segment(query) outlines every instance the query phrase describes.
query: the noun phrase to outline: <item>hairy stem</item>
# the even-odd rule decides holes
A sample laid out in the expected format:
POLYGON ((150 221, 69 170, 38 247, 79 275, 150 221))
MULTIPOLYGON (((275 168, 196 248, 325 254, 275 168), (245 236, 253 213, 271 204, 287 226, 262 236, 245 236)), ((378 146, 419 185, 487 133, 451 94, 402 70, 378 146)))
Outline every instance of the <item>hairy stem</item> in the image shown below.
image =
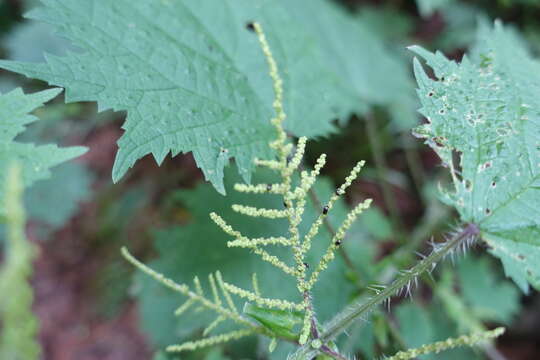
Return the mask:
POLYGON ((321 351, 336 360, 346 360, 348 359, 339 353, 334 351, 327 346, 323 346, 322 348, 321 346, 321 351))
POLYGON ((479 231, 478 227, 473 224, 468 224, 464 230, 448 241, 440 250, 434 251, 427 257, 419 262, 412 268, 406 272, 378 294, 366 302, 351 307, 345 310, 334 318, 325 329, 321 335, 322 340, 326 342, 333 339, 347 328, 354 320, 370 310, 376 305, 381 303, 392 296, 399 290, 404 287, 412 281, 418 276, 428 270, 431 270, 433 266, 448 254, 452 252, 465 239, 478 235, 479 231))
MULTIPOLYGON (((325 327, 320 336, 320 340, 324 344, 335 339, 338 335, 342 333, 357 319, 369 312, 372 308, 388 299, 412 282, 420 275, 425 272, 432 269, 438 262, 453 251, 466 240, 475 237, 479 234, 479 228, 474 224, 468 224, 461 232, 449 240, 439 249, 435 250, 428 256, 419 262, 412 268, 406 271, 383 290, 373 297, 365 302, 355 304, 347 308, 335 316, 325 327)), ((311 355, 315 356, 320 350, 314 349, 304 346, 296 353, 297 359, 309 359, 311 355)))
POLYGON ((442 227, 446 225, 450 216, 452 213, 451 209, 437 202, 433 202, 427 206, 427 208, 422 219, 410 236, 406 243, 404 244, 390 255, 381 261, 390 264, 401 264, 397 266, 406 267, 413 263, 414 258, 411 255, 415 253, 422 244, 427 239, 435 233, 442 227))

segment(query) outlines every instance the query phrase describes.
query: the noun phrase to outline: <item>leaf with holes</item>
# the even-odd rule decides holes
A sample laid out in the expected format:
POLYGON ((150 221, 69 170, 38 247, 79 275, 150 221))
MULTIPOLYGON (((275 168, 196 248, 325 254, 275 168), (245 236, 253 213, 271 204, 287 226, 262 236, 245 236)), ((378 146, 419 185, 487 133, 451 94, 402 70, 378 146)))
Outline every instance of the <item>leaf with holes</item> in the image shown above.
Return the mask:
POLYGON ((314 36, 310 37, 292 15, 277 3, 269 0, 181 1, 76 0, 70 1, 46 0, 43 6, 30 12, 28 17, 52 24, 61 35, 82 51, 70 51, 64 56, 46 55, 46 62, 38 64, 2 61, 0 67, 65 87, 67 101, 97 101, 99 110, 111 109, 128 112, 113 171, 113 180, 118 181, 137 160, 150 153, 160 164, 168 153, 192 152, 200 168, 219 191, 223 192, 223 168, 233 156, 244 180, 249 181, 254 157, 265 158, 269 156, 268 142, 273 136, 270 120, 273 94, 265 60, 255 36, 245 26, 254 19, 263 25, 282 72, 285 88, 285 105, 290 117, 285 127, 294 134, 313 137, 329 133, 333 128, 331 120, 347 112, 359 100, 341 94, 335 75, 324 64, 314 36))
POLYGON ((422 103, 421 113, 428 119, 428 123, 417 128, 415 133, 437 152, 445 166, 450 168, 455 192, 443 192, 443 200, 457 209, 463 222, 477 224, 481 230, 481 237, 489 245, 491 253, 501 259, 507 275, 511 277, 523 291, 527 292, 530 284, 540 289, 540 96, 540 63, 534 60, 512 33, 497 22, 494 28, 483 27, 479 33, 479 39, 471 57, 465 56, 459 65, 438 52, 434 54, 415 46, 410 49, 423 58, 434 71, 434 79, 427 76, 418 60, 414 61, 415 73, 419 87, 418 94, 422 103), (457 154, 459 162, 454 162, 457 154))
MULTIPOLYGON (((57 95, 62 89, 53 89, 32 94, 25 95, 21 89, 16 89, 8 93, 0 96, 0 204, 4 202, 4 183, 8 168, 11 162, 16 161, 22 165, 23 179, 25 187, 29 186, 38 180, 48 178, 50 174, 50 168, 85 153, 86 149, 82 147, 59 148, 55 145, 36 145, 29 143, 14 142, 14 138, 24 130, 26 125, 37 120, 35 116, 28 114, 57 95)), ((5 214, 4 206, 0 205, 0 217, 5 214)))

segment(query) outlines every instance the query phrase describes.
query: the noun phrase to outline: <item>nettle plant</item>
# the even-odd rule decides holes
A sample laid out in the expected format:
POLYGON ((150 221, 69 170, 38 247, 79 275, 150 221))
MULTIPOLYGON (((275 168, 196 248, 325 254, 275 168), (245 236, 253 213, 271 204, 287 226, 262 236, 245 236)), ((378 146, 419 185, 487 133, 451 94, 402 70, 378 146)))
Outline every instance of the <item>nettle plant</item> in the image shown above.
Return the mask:
MULTIPOLYGON (((370 205, 367 200, 353 208, 327 240, 322 235, 345 192, 358 175, 363 162, 357 164, 341 186, 321 203, 312 224, 306 227, 310 205, 320 203, 315 193, 316 179, 325 163, 325 155, 318 158, 313 170, 302 170, 306 139, 328 134, 334 129, 329 119, 345 120, 350 113, 365 114, 373 104, 385 108, 393 116, 396 130, 410 129, 415 123, 415 103, 408 91, 407 71, 372 33, 329 1, 290 2, 285 0, 161 1, 46 0, 28 16, 51 24, 78 48, 61 56, 47 55, 44 64, 0 60, 0 67, 66 88, 66 101, 96 101, 99 109, 128 112, 113 171, 113 181, 118 181, 138 159, 151 153, 159 164, 170 153, 191 152, 206 178, 224 195, 224 167, 233 157, 244 182, 234 189, 253 198, 281 197, 282 208, 234 205, 233 210, 250 218, 249 224, 259 224, 259 218, 271 218, 275 224, 287 223, 287 236, 275 232, 253 237, 230 225, 228 216, 211 213, 211 219, 231 238, 228 247, 243 248, 278 271, 284 284, 294 282, 294 293, 280 288, 273 294, 263 290, 270 277, 255 270, 250 289, 226 282, 220 272, 209 274, 207 283, 195 278, 193 285, 177 283, 138 261, 124 249, 124 257, 162 284, 188 298, 175 314, 200 316, 212 314, 200 339, 169 346, 171 352, 202 348, 252 335, 269 337, 271 351, 279 341, 296 347, 290 359, 346 358, 338 338, 354 323, 397 295, 410 294, 420 275, 430 273, 441 260, 480 242, 503 263, 505 273, 525 292, 540 287, 540 102, 540 66, 511 31, 498 24, 480 29, 477 43, 459 63, 416 46, 411 48, 434 72, 428 76, 417 58, 413 61, 422 113, 428 121, 413 132, 438 154, 451 176, 451 186, 441 185, 442 200, 458 211, 460 227, 443 242, 432 242, 432 251, 388 283, 369 286, 375 295, 363 298, 324 321, 317 299, 327 297, 333 303, 343 302, 348 294, 317 293, 339 261, 348 262, 346 233, 358 215, 370 205), (275 172, 280 179, 250 186, 251 172, 257 166, 275 172), (256 46, 257 38, 242 25, 253 18, 265 25, 267 41, 259 25, 253 24, 263 51, 256 46), (267 63, 271 76, 262 70, 267 63), (276 62, 282 65, 281 77, 276 62)), ((26 96, 19 89, 0 97, 0 175, 5 183, 9 163, 19 161, 24 186, 49 176, 48 168, 84 153, 82 148, 60 149, 53 145, 36 146, 14 141, 25 125, 35 120, 28 113, 60 92, 56 89, 26 96)), ((408 359, 458 346, 471 345, 501 335, 501 327, 398 352, 390 359, 408 359)), ((7 217, 4 206, 0 206, 0 217, 12 222, 12 229, 21 228, 21 219, 7 217)), ((190 242, 201 242, 198 228, 190 242)), ((181 255, 173 261, 191 263, 181 255)), ((1 187, 0 201, 7 197, 1 187)))
MULTIPOLYGON (((140 262, 123 247, 122 252, 127 260, 165 286, 187 297, 186 301, 175 311, 175 315, 181 315, 185 312, 207 310, 215 313, 216 317, 203 331, 203 338, 166 347, 169 352, 178 352, 206 347, 257 334, 271 337, 270 352, 274 350, 278 341, 287 341, 299 345, 298 351, 290 355, 291 359, 306 359, 321 358, 346 359, 345 355, 340 353, 335 341, 353 322, 368 313, 376 306, 386 301, 396 294, 409 293, 421 274, 434 268, 438 261, 460 249, 465 250, 478 238, 480 231, 477 225, 470 223, 445 243, 433 244, 433 251, 415 266, 402 272, 398 278, 388 286, 371 286, 376 295, 366 301, 346 308, 325 324, 319 323, 312 301, 312 290, 319 279, 319 275, 327 268, 345 239, 346 233, 356 219, 372 203, 370 198, 353 207, 332 237, 318 263, 313 267, 306 260, 306 255, 310 250, 325 219, 336 202, 357 177, 365 161, 359 161, 341 186, 337 188, 322 208, 321 212, 305 234, 300 234, 299 228, 310 191, 326 161, 326 154, 320 155, 312 171, 299 170, 305 150, 307 137, 300 137, 295 147, 289 140, 283 126, 286 115, 283 108, 283 89, 277 66, 261 27, 258 23, 248 24, 257 34, 269 67, 275 95, 273 105, 276 116, 269 121, 275 126, 276 138, 269 145, 276 153, 276 158, 267 160, 256 159, 255 164, 278 172, 282 180, 278 183, 268 183, 252 185, 237 184, 233 187, 236 191, 255 194, 271 194, 281 196, 284 209, 269 209, 236 204, 231 206, 234 211, 247 216, 271 219, 288 219, 288 236, 277 236, 254 238, 247 237, 227 223, 220 215, 213 212, 209 216, 227 234, 235 239, 227 243, 228 247, 246 248, 285 274, 294 278, 298 292, 298 301, 262 296, 255 272, 252 277, 252 289, 248 290, 226 282, 219 271, 208 276, 212 297, 207 297, 198 277, 193 278, 193 286, 177 283, 140 262), (294 260, 293 266, 264 249, 271 245, 288 247, 294 260), (220 323, 228 320, 234 322, 240 329, 211 336, 220 323), (241 312, 237 307, 231 295, 236 296, 246 301, 241 312)), ((505 331, 502 327, 492 330, 454 338, 397 353, 388 359, 413 359, 422 354, 435 353, 458 346, 471 345, 499 336, 505 331)))

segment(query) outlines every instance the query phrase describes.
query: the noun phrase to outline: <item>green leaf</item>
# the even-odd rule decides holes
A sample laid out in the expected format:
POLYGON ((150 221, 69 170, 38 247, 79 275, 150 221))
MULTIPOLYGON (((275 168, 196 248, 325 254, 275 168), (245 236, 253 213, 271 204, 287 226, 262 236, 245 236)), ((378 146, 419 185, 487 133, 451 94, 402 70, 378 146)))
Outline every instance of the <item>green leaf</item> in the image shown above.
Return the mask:
POLYGON ((406 303, 397 307, 396 312, 396 316, 399 322, 402 336, 404 341, 408 347, 415 348, 428 343, 433 342, 433 332, 434 334, 433 326, 430 319, 428 311, 424 309, 424 308, 413 303, 406 303))
MULTIPOLYGON (((409 34, 414 31, 415 21, 411 14, 401 11, 390 4, 380 6, 367 6, 361 9, 358 16, 360 21, 369 29, 371 33, 381 36, 388 40, 400 42, 405 40, 409 34)), ((391 54, 386 55, 391 56, 391 54)))
MULTIPOLYGON (((455 328, 444 313, 440 311, 440 304, 434 303, 429 307, 424 307, 412 302, 399 304, 395 312, 400 326, 400 334, 407 348, 412 348, 457 336, 457 332, 455 328)), ((479 359, 469 348, 457 348, 436 354, 421 355, 419 359, 447 360, 462 359, 479 359)))
MULTIPOLYGON (((278 196, 264 194, 255 196, 231 191, 227 197, 220 196, 207 184, 202 184, 190 191, 179 191, 179 197, 191 215, 191 220, 188 224, 154 231, 155 246, 160 258, 148 263, 151 267, 178 282, 190 283, 195 275, 199 277, 203 285, 208 283, 205 276, 219 269, 225 280, 232 281, 239 286, 250 289, 252 273, 256 271, 263 298, 272 296, 297 302, 300 298, 294 278, 285 275, 247 250, 227 247, 228 236, 212 222, 209 216, 209 211, 215 211, 246 236, 255 237, 286 234, 288 229, 286 220, 271 220, 247 217, 232 211, 231 205, 235 203, 267 208, 283 208, 278 196)), ((136 294, 139 300, 143 328, 154 343, 162 346, 177 343, 190 336, 196 330, 212 321, 212 317, 203 317, 208 312, 194 314, 188 313, 182 315, 179 319, 175 319, 173 313, 183 300, 179 295, 168 290, 142 274, 138 274, 135 279, 136 294)), ((322 322, 328 319, 347 303, 350 286, 344 276, 345 266, 339 256, 322 275, 314 290, 314 308, 322 322)), ((308 263, 316 264, 327 247, 330 237, 323 227, 306 259, 308 263)), ((322 209, 315 209, 309 202, 299 231, 306 233, 308 227, 322 209)), ((336 203, 330 214, 330 219, 335 227, 345 218, 347 211, 343 203, 336 203)), ((319 180, 315 188, 322 202, 328 199, 334 190, 327 181, 319 180)), ((277 247, 268 250, 281 258, 293 260, 289 250, 277 247)), ((256 175, 259 182, 266 183, 278 180, 266 172, 258 173, 256 175)), ((229 170, 225 178, 228 190, 240 179, 229 170)), ((237 307, 242 308, 243 302, 237 307)))
POLYGON ((369 17, 365 17, 363 13, 359 15, 351 15, 331 1, 323 0, 312 0, 305 2, 284 0, 287 8, 309 31, 320 42, 321 52, 327 65, 336 75, 339 80, 339 85, 344 91, 343 96, 354 100, 356 105, 351 109, 357 113, 364 113, 366 109, 365 104, 356 100, 359 99, 371 105, 378 105, 386 107, 393 116, 395 121, 393 125, 399 129, 408 129, 417 123, 417 116, 415 112, 417 101, 414 97, 413 86, 405 60, 404 54, 399 55, 394 51, 389 50, 390 44, 385 40, 384 36, 377 33, 378 28, 369 17))
POLYGON ((57 95, 62 89, 53 89, 28 95, 24 94, 21 89, 16 89, 8 93, 0 96, 0 205, 0 217, 4 215, 5 211, 3 204, 5 195, 3 189, 8 165, 13 161, 19 161, 23 169, 23 178, 25 187, 29 186, 38 180, 48 178, 50 174, 50 168, 85 153, 86 149, 82 147, 59 148, 55 145, 44 145, 36 146, 32 144, 13 141, 17 135, 24 131, 26 125, 37 120, 37 118, 28 114, 57 95))
POLYGON ((245 28, 249 21, 259 21, 266 31, 284 78, 286 108, 289 114, 288 129, 296 135, 318 136, 332 131, 331 120, 342 111, 341 95, 335 93, 334 77, 319 60, 320 56, 314 42, 288 13, 273 1, 175 1, 119 1, 79 0, 67 2, 53 0, 29 13, 29 17, 49 23, 84 52, 71 52, 62 57, 47 55, 47 62, 38 64, 2 61, 1 67, 66 88, 66 101, 97 101, 100 111, 111 108, 117 111, 125 110, 128 114, 113 171, 113 180, 118 181, 139 158, 151 153, 159 164, 170 151, 173 156, 181 152, 191 151, 206 177, 223 193, 223 168, 231 157, 235 158, 244 179, 249 181, 253 158, 269 156, 268 141, 274 136, 269 121, 273 96, 266 63, 255 35, 245 28))
POLYGON ((417 135, 436 151, 445 166, 452 168, 455 192, 444 192, 443 200, 457 209, 463 222, 476 224, 480 227, 482 239, 491 247, 490 252, 502 260, 506 273, 527 293, 529 284, 540 289, 540 99, 537 94, 540 89, 540 63, 532 58, 516 37, 497 22, 495 28, 482 28, 473 58, 465 56, 460 64, 450 60, 440 53, 431 53, 419 47, 411 47, 412 51, 424 58, 434 71, 436 79, 428 78, 418 60, 413 61, 419 88, 418 93, 423 106, 420 112, 427 117, 428 123, 416 129, 417 135), (457 153, 460 159, 458 164, 453 163, 453 156, 457 153))
POLYGON ((363 213, 361 219, 360 217, 359 222, 365 230, 372 236, 377 239, 383 240, 392 237, 392 226, 389 219, 385 215, 379 208, 375 207, 371 207, 363 213))
POLYGON ((65 56, 46 55, 46 63, 35 64, 1 61, 1 67, 66 88, 66 101, 97 101, 99 110, 128 111, 113 171, 113 180, 118 181, 137 160, 151 153, 159 164, 170 153, 192 152, 205 177, 223 193, 223 168, 233 156, 244 180, 249 182, 253 157, 265 158, 269 155, 268 142, 274 136, 269 123, 273 93, 265 61, 256 38, 245 26, 249 21, 258 21, 263 25, 284 80, 285 108, 289 116, 285 126, 292 134, 313 137, 327 134, 333 130, 331 119, 346 119, 351 112, 364 113, 369 103, 387 106, 401 128, 412 126, 416 120, 412 85, 403 60, 385 47, 385 41, 357 17, 350 15, 328 0, 314 0, 305 3, 267 0, 183 1, 127 1, 73 0, 68 3, 58 0, 47 0, 45 5, 30 12, 28 17, 52 24, 61 36, 68 39, 83 52, 70 52, 65 56))
POLYGON ((206 355, 205 360, 230 360, 230 358, 224 355, 222 351, 218 349, 213 349, 206 355))
POLYGON ((303 316, 301 312, 278 310, 259 307, 250 303, 246 303, 243 309, 243 312, 250 317, 254 319, 262 325, 273 332, 278 337, 285 337, 292 340, 296 340, 298 337, 298 328, 295 332, 293 329, 296 325, 301 324, 303 320, 303 316))
POLYGON ((53 173, 51 178, 39 181, 29 188, 25 196, 25 206, 28 210, 28 214, 31 219, 40 221, 54 229, 61 227, 76 213, 80 202, 88 200, 91 194, 91 184, 93 179, 93 175, 87 167, 78 163, 67 163, 59 166, 53 173), (54 212, 50 210, 54 208, 54 212))
POLYGON ((461 260, 458 265, 458 272, 462 294, 470 309, 479 319, 486 321, 496 321, 508 324, 512 318, 519 311, 520 305, 519 303, 520 299, 519 292, 515 286, 507 281, 498 279, 496 271, 486 257, 476 258, 470 256, 461 260))
POLYGON ((476 41, 476 30, 479 23, 490 23, 491 21, 483 9, 475 5, 462 2, 452 2, 441 9, 441 15, 445 24, 445 30, 438 34, 434 41, 436 49, 447 51, 454 51, 458 48, 468 48, 476 41))

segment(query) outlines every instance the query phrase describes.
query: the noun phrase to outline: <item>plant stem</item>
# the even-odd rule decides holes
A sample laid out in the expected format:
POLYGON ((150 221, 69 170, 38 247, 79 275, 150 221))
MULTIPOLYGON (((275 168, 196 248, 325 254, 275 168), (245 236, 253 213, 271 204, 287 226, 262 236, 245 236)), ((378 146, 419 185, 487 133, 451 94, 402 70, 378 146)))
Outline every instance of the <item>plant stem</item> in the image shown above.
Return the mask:
POLYGON ((312 299, 311 292, 307 290, 303 293, 304 302, 306 305, 306 311, 307 311, 313 314, 310 319, 311 324, 311 328, 310 335, 311 333, 311 338, 316 339, 319 337, 319 333, 317 327, 317 322, 313 309, 312 299))
POLYGON ((322 348, 321 346, 321 351, 326 354, 337 360, 347 360, 347 358, 340 354, 332 350, 327 346, 323 346, 322 348))
MULTIPOLYGON (((372 298, 365 302, 355 304, 344 310, 335 316, 324 328, 320 336, 320 340, 325 344, 334 339, 340 334, 344 332, 355 320, 371 310, 375 306, 385 301, 397 293, 405 287, 409 287, 412 282, 420 275, 426 271, 431 270, 437 263, 461 244, 468 239, 475 238, 479 233, 479 229, 477 225, 473 224, 468 224, 461 232, 449 240, 439 249, 435 250, 428 256, 419 262, 412 268, 402 273, 403 275, 394 280, 391 284, 372 298)), ((310 359, 312 355, 315 356, 319 351, 306 346, 298 350, 296 355, 298 359, 310 359)))
POLYGON ((411 135, 407 133, 404 133, 400 136, 406 159, 417 194, 421 196, 423 185, 425 182, 426 177, 424 169, 422 165, 420 157, 418 152, 411 138, 411 135))
MULTIPOLYGON (((366 124, 366 128, 368 135, 368 139, 376 168, 378 181, 381 187, 384 202, 390 215, 390 219, 393 225, 394 229, 399 230, 403 229, 399 214, 398 207, 388 182, 387 181, 387 170, 388 166, 384 157, 380 142, 379 135, 377 131, 377 126, 373 114, 370 112, 365 115, 366 124)), ((399 236, 399 242, 403 242, 402 236, 399 236)), ((401 230, 397 233, 401 234, 401 230)))
POLYGON ((422 260, 409 270, 405 271, 403 276, 399 277, 392 283, 378 294, 371 299, 364 303, 355 305, 339 314, 330 322, 321 335, 322 340, 325 342, 333 339, 347 328, 353 320, 362 315, 376 305, 393 296, 396 292, 404 287, 425 271, 432 269, 432 265, 434 265, 451 252, 464 240, 470 237, 475 236, 479 233, 478 227, 473 224, 468 224, 464 230, 448 241, 440 250, 434 251, 429 256, 422 260))
POLYGON ((413 258, 410 254, 414 254, 424 241, 438 230, 441 226, 446 225, 449 217, 452 213, 451 209, 437 202, 432 202, 427 208, 422 219, 410 236, 407 242, 382 261, 391 264, 400 264, 404 267, 412 263, 413 258))

